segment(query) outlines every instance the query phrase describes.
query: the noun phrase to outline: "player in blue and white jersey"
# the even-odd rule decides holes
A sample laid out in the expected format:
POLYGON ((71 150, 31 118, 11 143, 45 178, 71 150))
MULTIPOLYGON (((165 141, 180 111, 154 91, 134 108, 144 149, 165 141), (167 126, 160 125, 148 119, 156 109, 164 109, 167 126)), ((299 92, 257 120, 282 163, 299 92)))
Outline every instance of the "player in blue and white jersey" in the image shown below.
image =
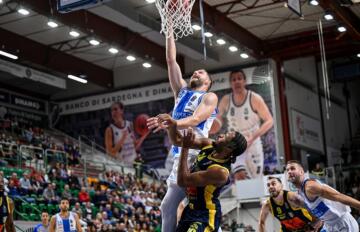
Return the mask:
POLYGON ((50 232, 82 232, 82 229, 79 218, 77 214, 70 211, 69 210, 69 200, 66 198, 62 198, 60 202, 59 209, 60 207, 60 212, 53 216, 52 217, 50 222, 49 231, 50 232))
MULTIPOLYGON (((166 39, 166 55, 168 70, 169 81, 175 97, 175 105, 172 112, 172 116, 177 122, 178 129, 185 129, 192 127, 197 138, 208 137, 208 133, 216 116, 216 108, 218 101, 217 95, 211 92, 208 92, 212 84, 211 76, 203 69, 195 70, 188 85, 183 78, 180 67, 176 60, 176 48, 173 36, 166 39)), ((168 190, 161 204, 162 218, 162 231, 171 232, 175 231, 176 227, 176 214, 179 203, 184 199, 186 195, 184 190, 178 186, 176 182, 177 178, 177 170, 181 148, 177 146, 172 146, 170 152, 173 162, 171 173, 168 179, 168 190)), ((149 129, 154 129, 155 132, 166 127, 166 125, 158 123, 158 118, 155 117, 148 120, 148 125, 149 129)), ((194 161, 200 150, 189 150, 189 164, 194 161)))
POLYGON ((350 213, 351 211, 350 206, 357 209, 360 209, 360 201, 341 193, 327 185, 320 182, 314 179, 305 178, 303 166, 297 160, 288 161, 286 168, 288 181, 292 183, 297 187, 299 195, 303 198, 306 208, 315 216, 325 223, 321 232, 352 232, 359 231, 359 225, 350 213))

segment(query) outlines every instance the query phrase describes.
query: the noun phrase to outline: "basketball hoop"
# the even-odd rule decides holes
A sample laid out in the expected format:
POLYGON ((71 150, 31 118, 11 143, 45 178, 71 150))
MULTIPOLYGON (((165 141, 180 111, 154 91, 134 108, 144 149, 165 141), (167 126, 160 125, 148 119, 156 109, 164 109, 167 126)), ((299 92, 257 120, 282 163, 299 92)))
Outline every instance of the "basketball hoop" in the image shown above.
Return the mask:
POLYGON ((155 3, 161 17, 161 29, 160 33, 164 33, 164 34, 168 39, 173 33, 175 41, 179 38, 185 37, 193 33, 191 22, 191 11, 196 0, 156 0, 155 3))

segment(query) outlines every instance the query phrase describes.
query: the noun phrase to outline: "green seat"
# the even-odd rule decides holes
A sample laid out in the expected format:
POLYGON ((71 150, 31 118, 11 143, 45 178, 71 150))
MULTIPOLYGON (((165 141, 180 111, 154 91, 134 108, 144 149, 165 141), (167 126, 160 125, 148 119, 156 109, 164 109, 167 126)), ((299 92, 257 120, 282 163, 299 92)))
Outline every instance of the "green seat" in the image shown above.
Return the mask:
POLYGON ((33 213, 32 213, 28 215, 30 216, 29 217, 30 221, 37 221, 37 215, 33 213))
POLYGON ((26 213, 26 214, 30 212, 31 211, 31 207, 30 203, 24 202, 21 204, 20 211, 21 209, 21 213, 26 213))
POLYGON ((44 203, 40 203, 39 205, 38 203, 38 209, 42 212, 43 211, 47 211, 47 208, 45 204, 44 203))
POLYGON ((47 209, 49 214, 53 215, 57 213, 58 209, 58 206, 57 205, 49 204, 48 205, 47 209))

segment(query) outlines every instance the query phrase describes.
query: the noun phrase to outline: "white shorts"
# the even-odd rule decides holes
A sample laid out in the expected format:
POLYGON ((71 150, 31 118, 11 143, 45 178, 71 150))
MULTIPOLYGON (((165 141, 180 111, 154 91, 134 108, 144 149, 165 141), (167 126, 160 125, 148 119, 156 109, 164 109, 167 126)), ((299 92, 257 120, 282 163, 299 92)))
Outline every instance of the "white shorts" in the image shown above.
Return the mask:
POLYGON ((242 155, 238 156, 234 164, 231 165, 232 170, 236 171, 240 169, 244 169, 247 173, 250 178, 254 179, 259 177, 263 175, 264 158, 263 147, 260 139, 257 139, 242 155))
MULTIPOLYGON (((173 164, 172 169, 169 176, 167 180, 167 184, 173 183, 177 184, 177 177, 179 161, 180 156, 177 156, 173 157, 173 164)), ((189 150, 188 161, 188 167, 190 168, 191 166, 194 162, 198 154, 198 151, 193 150, 189 150), (190 154, 190 151, 194 151, 192 152, 190 154)))
POLYGON ((340 219, 333 222, 325 222, 324 225, 323 230, 322 228, 321 232, 358 232, 359 230, 359 226, 357 222, 350 212, 345 213, 340 219))

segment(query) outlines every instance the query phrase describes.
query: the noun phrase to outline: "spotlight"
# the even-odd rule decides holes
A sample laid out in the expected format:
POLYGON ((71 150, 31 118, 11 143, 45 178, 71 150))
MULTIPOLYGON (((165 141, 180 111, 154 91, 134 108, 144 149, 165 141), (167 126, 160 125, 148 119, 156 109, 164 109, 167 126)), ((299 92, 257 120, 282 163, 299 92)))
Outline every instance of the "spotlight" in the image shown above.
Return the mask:
POLYGON ((329 21, 334 19, 334 16, 330 13, 325 13, 324 18, 329 21))
POLYGON ((249 55, 246 53, 241 53, 240 56, 241 58, 245 59, 249 58, 249 55))
POLYGON ((146 0, 146 2, 150 3, 154 3, 156 1, 154 0, 146 0))
POLYGON ((115 54, 119 52, 118 49, 117 49, 113 47, 111 47, 111 49, 110 47, 108 51, 113 54, 115 54))
POLYGON ((86 82, 87 84, 87 80, 76 76, 74 75, 69 74, 68 77, 70 79, 80 82, 85 84, 86 82))
POLYGON ((132 56, 133 55, 129 55, 125 58, 129 61, 131 61, 131 62, 136 60, 136 57, 132 56))
POLYGON ((220 38, 219 40, 218 38, 217 42, 216 40, 217 44, 222 45, 226 44, 226 41, 225 40, 220 38))
POLYGON ((314 6, 318 6, 319 4, 320 3, 316 0, 310 0, 310 4, 314 6))
POLYGON ((21 8, 18 9, 18 13, 22 14, 23 15, 28 15, 31 13, 26 9, 21 7, 21 8))
POLYGON ((211 32, 206 32, 204 33, 205 37, 211 38, 213 35, 211 32))
POLYGON ((338 26, 337 30, 342 33, 343 32, 345 32, 347 30, 346 27, 342 26, 338 26))
POLYGON ((74 30, 72 30, 68 33, 73 37, 77 37, 80 36, 80 33, 74 30))
POLYGON ((235 52, 238 51, 238 48, 235 46, 231 46, 228 48, 231 52, 235 52))
POLYGON ((150 68, 153 66, 149 63, 146 62, 142 64, 144 68, 150 68))
POLYGON ((192 27, 195 31, 197 31, 201 30, 201 27, 197 24, 193 24, 192 27))
POLYGON ((100 44, 100 42, 99 41, 95 39, 91 39, 89 42, 91 45, 96 46, 100 44))
POLYGON ((4 51, 0 50, 0 55, 10 58, 15 60, 18 59, 18 56, 12 54, 4 51))
POLYGON ((54 28, 58 27, 58 25, 55 21, 51 20, 49 20, 47 24, 49 27, 54 28))
POLYGON ((357 57, 360 58, 360 53, 359 54, 358 52, 357 57))

